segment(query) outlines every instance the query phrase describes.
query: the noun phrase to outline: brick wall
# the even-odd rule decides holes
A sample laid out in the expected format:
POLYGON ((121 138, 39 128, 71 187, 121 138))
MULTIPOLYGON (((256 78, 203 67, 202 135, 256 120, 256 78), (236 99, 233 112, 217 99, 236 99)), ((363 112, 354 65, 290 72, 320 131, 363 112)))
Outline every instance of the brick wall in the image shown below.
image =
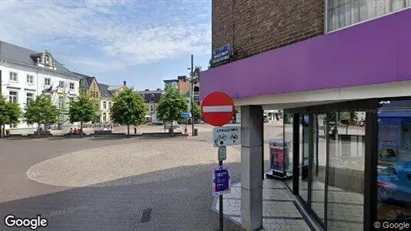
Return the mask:
POLYGON ((324 12, 324 0, 212 0, 212 50, 225 44, 230 43, 236 51, 235 59, 241 59, 270 50, 314 37, 323 34, 324 28, 323 14, 324 12))

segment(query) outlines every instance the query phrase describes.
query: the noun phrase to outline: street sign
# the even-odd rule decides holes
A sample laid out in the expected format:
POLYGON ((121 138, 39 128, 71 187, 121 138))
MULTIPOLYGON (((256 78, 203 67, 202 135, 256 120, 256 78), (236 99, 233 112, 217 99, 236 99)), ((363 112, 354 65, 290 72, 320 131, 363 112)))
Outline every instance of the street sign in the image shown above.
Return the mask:
POLYGON ((230 96, 225 93, 221 92, 213 92, 206 96, 203 101, 201 105, 201 111, 203 119, 209 124, 215 126, 223 126, 231 121, 235 111, 234 107, 234 103, 230 96))
POLYGON ((181 118, 182 118, 186 119, 191 118, 191 113, 189 112, 184 112, 181 114, 181 118))
POLYGON ((241 130, 239 126, 228 126, 224 127, 217 127, 213 129, 213 146, 216 147, 226 146, 237 145, 241 143, 241 130))
POLYGON ((225 146, 221 146, 220 148, 219 146, 218 153, 218 159, 219 161, 223 161, 226 160, 226 148, 225 146))
POLYGON ((219 196, 231 192, 231 188, 230 169, 228 168, 224 168, 221 166, 219 167, 214 169, 213 172, 212 191, 213 196, 219 196))

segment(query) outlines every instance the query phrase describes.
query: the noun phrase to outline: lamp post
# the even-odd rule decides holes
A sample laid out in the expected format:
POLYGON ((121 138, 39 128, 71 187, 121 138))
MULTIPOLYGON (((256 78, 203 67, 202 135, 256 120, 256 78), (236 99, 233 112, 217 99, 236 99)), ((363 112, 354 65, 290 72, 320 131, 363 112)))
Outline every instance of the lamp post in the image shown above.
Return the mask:
POLYGON ((192 132, 192 136, 194 133, 194 95, 193 97, 194 89, 193 83, 194 73, 194 59, 192 54, 191 56, 191 60, 190 77, 191 77, 190 82, 190 98, 191 114, 191 118, 192 132))

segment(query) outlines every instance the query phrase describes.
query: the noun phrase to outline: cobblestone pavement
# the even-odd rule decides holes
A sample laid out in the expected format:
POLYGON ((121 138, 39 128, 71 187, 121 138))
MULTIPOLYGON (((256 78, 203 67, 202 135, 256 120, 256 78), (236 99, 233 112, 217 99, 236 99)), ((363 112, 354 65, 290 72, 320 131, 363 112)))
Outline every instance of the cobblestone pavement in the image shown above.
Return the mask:
MULTIPOLYGON (((199 130, 199 136, 186 138, 160 139, 119 138, 49 139, 14 139, 0 140, 0 217, 4 217, 8 214, 14 214, 19 217, 33 217, 39 214, 49 220, 49 226, 38 230, 185 230, 218 230, 218 215, 209 208, 214 199, 211 195, 211 169, 216 166, 216 149, 211 146, 212 127, 207 125, 195 125, 199 130)), ((240 147, 233 146, 227 150, 228 159, 225 163, 232 171, 232 182, 238 182, 240 175, 240 147)), ((265 130, 270 137, 278 136, 283 130, 277 126, 265 130)), ((242 230, 235 223, 225 220, 225 230, 242 230)), ((160 126, 138 128, 139 132, 163 131, 160 126)), ((268 166, 268 145, 265 149, 266 166, 268 166)), ((4 219, 0 223, 0 230, 4 229, 4 219)), ((125 128, 118 127, 119 132, 125 128)))
MULTIPOLYGON (((38 230, 191 230, 216 230, 218 226, 218 216, 209 208, 212 202, 210 177, 210 169, 215 166, 216 153, 212 146, 204 142, 186 142, 184 138, 151 140, 139 139, 86 139, 48 139, 0 140, 0 216, 4 217, 8 214, 14 214, 19 217, 33 217, 39 214, 49 220, 49 226, 38 230)), ((233 149, 228 151, 230 159, 227 165, 232 168, 233 181, 239 181, 239 153, 233 149)), ((240 230, 238 226, 228 220, 224 222, 226 230, 240 230)), ((5 230, 3 218, 0 224, 0 230, 5 230)))

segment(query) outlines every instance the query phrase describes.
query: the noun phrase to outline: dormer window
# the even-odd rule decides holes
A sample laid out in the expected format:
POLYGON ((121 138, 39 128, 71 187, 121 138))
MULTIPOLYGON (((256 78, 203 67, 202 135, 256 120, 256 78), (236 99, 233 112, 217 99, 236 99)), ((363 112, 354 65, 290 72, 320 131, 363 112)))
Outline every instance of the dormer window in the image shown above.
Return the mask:
POLYGON ((45 58, 45 64, 47 65, 51 65, 51 61, 50 56, 46 54, 44 58, 45 58))

